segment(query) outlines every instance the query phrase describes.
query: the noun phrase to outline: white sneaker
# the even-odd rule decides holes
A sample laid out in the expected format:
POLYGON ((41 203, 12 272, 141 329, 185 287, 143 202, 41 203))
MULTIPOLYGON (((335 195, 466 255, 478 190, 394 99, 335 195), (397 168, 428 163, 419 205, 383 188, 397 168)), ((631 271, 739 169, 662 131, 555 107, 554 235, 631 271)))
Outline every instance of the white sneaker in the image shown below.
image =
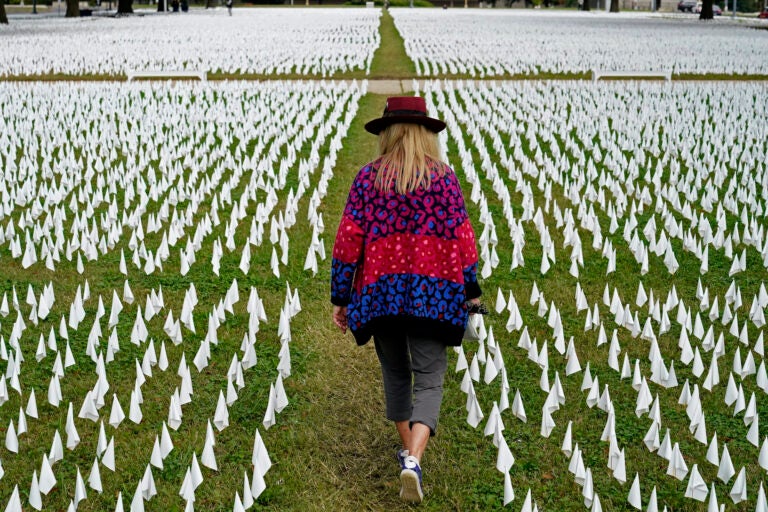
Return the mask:
POLYGON ((408 502, 419 503, 423 500, 422 481, 422 472, 418 460, 414 457, 409 455, 405 459, 400 476, 401 484, 401 489, 400 494, 401 498, 408 502))

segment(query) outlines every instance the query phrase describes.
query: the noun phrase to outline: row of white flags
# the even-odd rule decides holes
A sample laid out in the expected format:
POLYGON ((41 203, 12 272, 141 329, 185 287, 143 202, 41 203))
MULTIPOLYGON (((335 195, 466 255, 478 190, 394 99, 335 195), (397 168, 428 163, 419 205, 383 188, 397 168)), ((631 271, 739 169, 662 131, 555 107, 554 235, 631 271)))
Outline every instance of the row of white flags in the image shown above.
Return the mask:
MULTIPOLYGON (((297 256, 289 257, 290 236, 300 228, 312 233, 303 268, 314 276, 325 257, 323 205, 339 149, 367 84, 285 82, 252 88, 244 83, 194 86, 195 96, 158 84, 126 85, 118 97, 105 85, 82 83, 70 89, 55 85, 4 86, 3 93, 38 99, 8 113, 13 118, 46 117, 51 136, 41 143, 42 171, 27 158, 17 159, 15 145, 4 131, 0 157, 7 171, 0 180, 0 218, 17 219, 0 227, 0 239, 27 270, 43 264, 52 272, 72 271, 63 262, 62 255, 81 273, 111 251, 119 251, 119 265, 111 271, 125 277, 122 287, 94 295, 87 279, 64 301, 54 293, 54 281, 39 289, 11 287, 0 301, 0 317, 9 319, 10 333, 0 339, 0 357, 8 362, 0 381, 0 407, 15 390, 26 404, 9 423, 4 442, 9 454, 17 458, 30 425, 64 404, 68 412, 64 432, 55 431, 48 454, 26 482, 30 506, 40 510, 45 496, 57 485, 56 463, 64 457, 64 448, 81 451, 80 434, 89 420, 98 426, 98 442, 89 473, 76 472, 70 508, 87 498, 88 487, 101 494, 103 470, 121 471, 119 426, 126 420, 138 425, 158 418, 144 418, 144 386, 156 373, 177 367, 178 386, 167 390, 167 416, 158 430, 143 474, 130 501, 130 510, 140 510, 157 492, 152 470, 161 469, 173 446, 173 432, 184 428, 185 406, 196 397, 193 365, 199 374, 222 356, 218 333, 233 315, 247 315, 246 329, 226 371, 226 382, 207 421, 204 446, 192 456, 178 493, 191 511, 206 470, 217 471, 216 434, 229 426, 229 410, 246 384, 247 372, 257 364, 257 333, 267 316, 257 289, 251 286, 244 312, 238 311, 241 291, 236 278, 220 297, 207 293, 203 300, 208 310, 201 313, 197 289, 191 281, 181 297, 168 297, 162 288, 150 288, 143 303, 134 290, 143 289, 144 274, 187 274, 197 265, 216 276, 234 260, 245 277, 268 270, 251 264, 256 250, 272 250, 271 272, 278 278, 285 267, 296 265, 297 256), (121 341, 138 346, 131 392, 118 393, 111 382, 109 368, 121 358, 121 341), (84 397, 72 397, 61 391, 63 382, 86 356, 95 364, 95 381, 84 397), (36 364, 51 367, 47 395, 29 381, 24 370, 36 364), (82 353, 70 346, 70 334, 87 328, 87 339, 82 353), (96 117, 116 120, 99 128, 85 112, 94 112, 96 117), (72 133, 72 144, 54 149, 72 133), (84 106, 73 110, 61 108, 64 103, 84 106), (89 184, 81 186, 83 171, 89 184), (309 156, 298 156, 302 146, 309 156), (81 148, 80 157, 70 149, 81 148)), ((284 381, 291 376, 291 319, 302 309, 298 292, 288 286, 277 324, 278 360, 269 385, 258 393, 264 397, 262 427, 269 430, 289 402, 284 381)), ((265 488, 264 476, 270 465, 265 444, 256 428, 252 474, 245 474, 242 492, 233 493, 233 510, 248 509, 265 488)), ((30 135, 20 131, 14 138, 26 147, 30 135)), ((20 510, 16 491, 6 510, 20 510)), ((121 494, 114 509, 124 509, 121 494)), ((133 462, 143 454, 131 454, 133 462)))
POLYGON ((35 178, 39 168, 27 158, 17 159, 15 148, 32 146, 31 135, 22 131, 0 136, 7 145, 0 149, 0 161, 7 171, 0 179, 0 216, 18 219, 0 226, 0 245, 6 245, 24 269, 43 266, 54 272, 61 264, 80 273, 112 251, 120 251, 119 272, 127 276, 131 266, 146 274, 177 272, 184 276, 197 264, 219 276, 223 258, 234 258, 244 275, 248 275, 254 253, 269 240, 271 255, 270 267, 276 276, 290 263, 290 230, 301 218, 300 206, 305 207, 313 232, 303 267, 316 274, 318 261, 325 258, 322 215, 318 210, 333 174, 336 157, 368 83, 284 82, 262 85, 256 94, 243 83, 195 87, 196 96, 153 85, 126 85, 120 101, 108 101, 110 87, 84 83, 70 90, 57 85, 0 86, 0 95, 20 97, 22 106, 9 112, 8 123, 31 118, 52 118, 50 138, 40 150, 43 156, 41 179, 35 178), (97 127, 81 111, 96 108, 100 117, 117 117, 120 126, 97 127), (66 140, 68 130, 89 135, 59 150, 57 141, 66 140), (218 116, 214 133, 221 141, 207 135, 207 117, 218 116), (87 97, 96 106, 70 110, 62 105, 84 103, 87 97), (80 186, 82 172, 97 185, 80 186), (175 98, 173 106, 164 105, 165 93, 175 98), (127 149, 135 156, 125 161, 121 153, 127 149), (209 252, 199 253, 207 241, 213 244, 209 252), (147 120, 146 125, 132 121, 138 116, 147 120), (255 145, 252 155, 247 154, 249 145, 255 145), (125 190, 124 198, 118 201, 120 190, 125 190), (303 146, 308 156, 299 154, 303 146), (145 93, 150 101, 140 100, 145 93))
POLYGON ((4 37, 16 50, 15 56, 0 56, 0 76, 53 74, 113 76, 117 79, 133 70, 180 70, 230 74, 237 76, 302 74, 308 77, 324 77, 338 73, 368 73, 374 54, 380 43, 379 29, 381 10, 369 9, 326 8, 309 10, 298 6, 288 10, 256 7, 238 10, 233 17, 214 7, 185 16, 146 16, 114 18, 107 16, 93 24, 71 23, 58 17, 27 19, 19 19, 5 27, 4 37), (121 53, 93 52, 92 48, 106 48, 121 47, 121 53), (167 51, 168 46, 174 46, 174 51, 167 51))
MULTIPOLYGON (((590 192, 591 203, 580 201, 576 220, 571 211, 550 200, 553 181, 580 171, 569 167, 560 175, 551 166, 561 166, 563 159, 537 150, 535 159, 528 162, 513 140, 526 132, 519 126, 529 122, 528 145, 535 145, 538 136, 546 139, 546 130, 532 126, 534 119, 547 120, 545 113, 506 126, 518 126, 511 145, 502 144, 491 125, 510 113, 499 99, 517 97, 513 89, 469 84, 426 83, 426 91, 434 102, 435 115, 447 119, 449 136, 456 145, 471 189, 470 198, 480 212, 478 230, 481 275, 486 278, 504 271, 498 269, 496 218, 489 213, 491 197, 502 205, 512 241, 511 280, 516 268, 524 267, 525 226, 532 223, 542 248, 540 272, 544 277, 559 258, 551 229, 556 226, 566 249, 570 249, 570 273, 574 278, 574 304, 555 304, 533 281, 527 303, 535 317, 525 317, 512 291, 496 290, 494 310, 506 332, 501 338, 477 316, 472 320, 480 341, 470 360, 459 346, 455 371, 463 373, 461 388, 467 395, 467 422, 473 429, 485 422, 484 432, 498 449, 497 469, 504 474, 504 505, 511 503, 515 496, 510 471, 516 461, 504 436, 503 412, 509 408, 516 419, 527 422, 524 398, 535 386, 511 391, 505 361, 514 356, 517 366, 523 362, 509 351, 511 334, 517 333, 517 345, 541 371, 538 387, 547 395, 541 413, 540 435, 547 438, 558 430, 558 412, 566 400, 560 373, 551 366, 549 352, 551 346, 563 357, 565 378, 582 373, 581 387, 587 408, 598 407, 606 416, 601 438, 608 448, 607 472, 623 485, 633 464, 616 437, 616 413, 609 389, 591 367, 599 368, 610 381, 628 379, 638 398, 634 408, 637 418, 647 415, 650 421, 643 443, 646 449, 664 459, 669 477, 687 482, 683 496, 707 503, 708 512, 720 511, 724 494, 735 504, 752 499, 756 511, 768 511, 763 483, 747 492, 748 469, 757 465, 768 471, 768 438, 760 440, 758 396, 743 389, 749 383, 768 394, 768 375, 765 367, 763 330, 768 297, 765 284, 751 285, 751 301, 743 296, 738 274, 746 271, 746 251, 759 251, 763 265, 768 265, 765 229, 757 219, 764 213, 762 204, 746 194, 736 199, 745 236, 737 228, 727 232, 723 204, 717 204, 718 228, 712 231, 706 213, 712 210, 704 205, 663 201, 644 202, 644 190, 630 210, 590 192), (645 288, 640 279, 636 292, 605 285, 602 296, 590 298, 579 282, 580 268, 585 264, 579 229, 592 233, 593 249, 607 261, 608 275, 615 271, 616 250, 610 235, 622 236, 644 274, 648 271, 649 255, 660 257, 667 273, 674 275, 680 266, 670 241, 682 238, 684 249, 702 260, 695 296, 680 297, 673 279, 665 297, 657 290, 645 288), (707 432, 705 392, 719 398, 724 389, 724 401, 734 414, 743 414, 745 431, 722 433, 728 437, 742 436, 754 447, 753 458, 734 465, 727 444, 718 442, 717 432, 707 432), (667 410, 652 386, 668 389, 681 387, 676 373, 683 367, 687 376, 678 399, 690 422, 688 434, 662 427, 662 413, 667 410), (718 297, 703 282, 708 276, 707 251, 717 249, 733 260, 727 291, 718 297), (576 334, 564 329, 560 311, 564 308, 581 316, 585 332, 577 337, 604 347, 604 361, 580 361, 576 334), (474 383, 488 385, 499 379, 500 398, 491 405, 481 405, 474 383), (648 348, 647 363, 631 359, 619 341, 639 338, 648 348), (718 483, 703 480, 697 463, 689 467, 687 460, 704 460, 717 466, 718 483), (679 441, 681 436, 701 442, 707 456, 682 452, 679 441), (663 353, 658 340, 668 340, 673 325, 680 328, 676 353, 663 353), (663 227, 656 226, 654 215, 641 227, 636 218, 652 204, 665 220, 663 227), (478 168, 462 137, 467 132, 483 162, 478 168), (540 342, 529 335, 529 327, 539 330, 539 316, 549 334, 540 342), (522 217, 517 219, 510 192, 522 193, 522 217), (726 351, 733 359, 727 380, 719 376, 726 351), (611 234, 603 235, 597 212, 608 214, 611 234), (532 184, 544 194, 546 205, 537 209, 532 184), (506 166, 511 181, 506 182, 490 155, 506 166), (676 215, 689 219, 698 232, 684 230, 676 215), (639 238, 640 227, 647 243, 639 238), (490 138, 494 148, 485 147, 490 138), (623 234, 617 229, 624 222, 623 234)), ((566 418, 561 450, 587 509, 603 510, 591 474, 602 469, 587 467, 570 419, 566 418)), ((626 499, 632 508, 658 511, 657 488, 642 490, 642 475, 636 471, 626 499)), ((527 512, 538 508, 529 489, 521 509, 527 512)), ((545 97, 546 89, 529 85, 530 93, 545 97)), ((543 108, 546 102, 523 105, 532 108, 543 108)), ((566 144, 571 152, 579 146, 566 144)), ((553 88, 562 94, 568 88, 553 88)), ((568 191, 568 183, 558 182, 568 191)))
MULTIPOLYGON (((86 419, 98 425, 97 445, 92 466, 85 481, 78 467, 70 508, 76 509, 80 501, 87 499, 87 487, 99 493, 104 492, 101 467, 113 472, 125 470, 116 464, 115 449, 120 426, 126 419, 138 425, 144 421, 141 405, 143 401, 142 386, 153 377, 153 371, 165 372, 170 366, 165 339, 161 342, 160 356, 156 352, 154 339, 138 334, 134 325, 130 342, 144 349, 143 361, 135 360, 136 374, 127 415, 114 391, 107 422, 113 431, 109 437, 100 409, 108 402, 106 395, 110 387, 108 370, 120 351, 116 327, 130 318, 123 305, 134 303, 127 280, 121 297, 113 290, 108 326, 112 331, 106 352, 112 357, 105 361, 102 343, 101 323, 107 312, 99 295, 85 353, 74 353, 69 347, 69 334, 86 318, 84 304, 94 300, 87 280, 77 291, 68 323, 63 315, 57 331, 52 324, 47 339, 42 335, 33 363, 23 358, 24 347, 28 344, 22 310, 29 306, 29 313, 34 315, 34 305, 13 303, 16 319, 13 336, 7 346, 4 337, 0 337, 0 356, 8 362, 6 373, 0 376, 0 405, 9 400, 9 388, 26 397, 26 408, 20 408, 17 421, 11 420, 5 434, 5 447, 12 455, 19 452, 19 437, 28 432, 29 422, 43 421, 55 412, 63 400, 60 383, 69 368, 78 369, 78 359, 89 357, 96 363, 96 382, 82 399, 71 397, 81 403, 76 421, 74 403, 69 400, 63 439, 59 429, 55 431, 48 454, 43 455, 41 465, 31 476, 27 501, 33 509, 42 510, 43 500, 59 483, 55 471, 56 463, 66 458, 64 448, 74 452, 80 443, 79 429, 87 428, 86 419), (48 407, 39 408, 34 388, 21 387, 22 369, 28 365, 52 364, 52 375, 48 393, 48 407), (62 364, 59 340, 66 340, 66 363, 62 364)), ((200 465, 217 472, 215 432, 229 427, 229 408, 238 400, 238 393, 245 385, 246 371, 257 365, 256 336, 267 319, 263 302, 255 288, 251 288, 244 313, 234 312, 240 300, 237 279, 232 284, 210 313, 208 329, 192 361, 199 373, 207 367, 214 347, 219 345, 218 330, 233 314, 247 314, 248 320, 239 355, 235 353, 226 372, 226 389, 219 391, 216 408, 206 425, 205 442, 199 457, 194 453, 179 493, 191 511, 195 498, 195 490, 204 480, 200 465)), ((183 407, 194 399, 193 375, 186 361, 187 351, 182 347, 177 372, 181 382, 170 397, 167 416, 155 438, 151 454, 130 505, 132 511, 142 510, 157 492, 151 468, 163 469, 163 461, 174 448, 172 433, 183 425, 183 407)), ((291 339, 291 319, 301 311, 299 293, 288 286, 276 330, 280 345, 275 381, 270 384, 264 407, 263 428, 268 429, 276 423, 276 416, 289 404, 283 380, 291 375, 290 343, 291 339)), ((271 466, 270 456, 257 428, 253 448, 251 479, 245 474, 242 495, 238 492, 235 498, 235 510, 244 510, 250 507, 266 487, 264 476, 271 466)), ((182 317, 186 329, 193 332, 192 313, 198 302, 195 286, 191 284, 184 294, 182 317)), ((163 290, 152 289, 145 300, 148 309, 159 308, 153 315, 167 309, 169 319, 173 318, 172 310, 165 307, 163 290)), ((175 345, 186 345, 173 339, 167 320, 163 335, 157 321, 151 329, 152 336, 165 336, 175 345)), ((17 486, 5 509, 10 512, 22 509, 17 486)), ((136 323, 144 322, 145 316, 140 303, 136 303, 136 323)), ((45 286, 44 296, 54 299, 53 284, 45 286)), ((119 494, 114 510, 123 510, 123 498, 119 494)), ((40 327, 58 322, 40 320, 40 327)), ((140 454, 130 454, 134 460, 140 454)))
MULTIPOLYGON (((577 10, 516 10, 453 9, 445 11, 422 9, 396 9, 391 11, 398 31, 403 38, 405 50, 419 76, 467 75, 476 78, 499 78, 524 75, 536 80, 545 74, 573 75, 598 70, 624 71, 631 76, 638 71, 646 71, 692 74, 765 74, 768 68, 764 58, 768 44, 763 38, 755 38, 745 23, 730 24, 722 23, 705 28, 684 16, 675 17, 666 12, 625 12, 602 15, 597 8, 587 16, 577 10), (670 52, 669 48, 698 48, 693 52, 670 52), (571 34, 579 34, 578 44, 574 44, 571 34)), ((597 4, 607 11, 610 2, 597 4)))

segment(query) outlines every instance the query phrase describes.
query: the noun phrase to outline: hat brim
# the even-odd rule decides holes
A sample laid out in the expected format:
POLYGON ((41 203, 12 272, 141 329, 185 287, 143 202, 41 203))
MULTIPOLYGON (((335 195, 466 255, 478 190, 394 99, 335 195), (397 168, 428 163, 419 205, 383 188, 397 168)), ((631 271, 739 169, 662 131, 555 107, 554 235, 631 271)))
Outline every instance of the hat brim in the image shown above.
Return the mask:
POLYGON ((400 123, 418 124, 424 126, 432 132, 437 133, 445 129, 446 124, 441 120, 425 116, 415 115, 394 115, 375 119, 365 124, 365 130, 372 134, 377 135, 387 127, 393 124, 400 123))

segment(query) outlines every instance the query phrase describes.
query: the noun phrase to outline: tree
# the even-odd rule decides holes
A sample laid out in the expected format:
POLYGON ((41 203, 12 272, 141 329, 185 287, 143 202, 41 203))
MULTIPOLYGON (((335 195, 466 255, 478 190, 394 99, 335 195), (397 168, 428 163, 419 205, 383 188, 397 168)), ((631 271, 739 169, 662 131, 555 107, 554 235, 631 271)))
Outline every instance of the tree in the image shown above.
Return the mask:
POLYGON ((614 13, 618 13, 619 11, 619 1, 617 0, 611 0, 610 5, 610 12, 614 13))
POLYGON ((5 9, 5 0, 0 0, 0 24, 8 24, 8 20, 5 9))
POLYGON ((589 11, 590 10, 590 6, 589 4, 590 0, 582 0, 581 9, 581 10, 585 11, 589 11))
POLYGON ((78 0, 66 0, 66 12, 65 17, 79 17, 80 15, 79 4, 78 0))
POLYGON ((714 18, 713 9, 713 0, 702 0, 702 6, 699 18, 701 20, 710 20, 714 18))
POLYGON ((165 10, 165 1, 163 0, 156 0, 158 1, 157 6, 157 11, 160 12, 164 12, 165 10))
POLYGON ((120 14, 133 14, 132 4, 132 0, 118 0, 117 13, 120 14))

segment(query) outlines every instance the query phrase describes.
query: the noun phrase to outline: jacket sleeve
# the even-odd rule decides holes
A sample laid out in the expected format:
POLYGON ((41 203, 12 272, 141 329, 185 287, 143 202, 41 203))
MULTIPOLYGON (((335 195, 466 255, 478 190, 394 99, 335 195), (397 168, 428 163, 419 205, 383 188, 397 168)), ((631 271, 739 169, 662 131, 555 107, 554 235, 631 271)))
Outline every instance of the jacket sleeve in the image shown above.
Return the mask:
POLYGON ((459 226, 458 233, 459 237, 465 290, 465 295, 467 300, 473 299, 482 296, 482 291, 477 280, 478 258, 478 254, 476 248, 475 234, 468 218, 459 226))
POLYGON ((477 251, 475 234, 466 210, 462 192, 457 178, 454 173, 454 185, 457 196, 456 199, 456 207, 458 215, 457 220, 457 235, 459 242, 459 248, 461 257, 466 299, 469 300, 480 297, 482 293, 477 277, 478 264, 479 260, 477 251))
POLYGON ((357 177, 351 188, 343 214, 337 232, 334 244, 332 256, 331 283, 331 302, 338 306, 346 306, 350 302, 354 278, 363 252, 364 232, 361 226, 362 222, 362 199, 357 177))

